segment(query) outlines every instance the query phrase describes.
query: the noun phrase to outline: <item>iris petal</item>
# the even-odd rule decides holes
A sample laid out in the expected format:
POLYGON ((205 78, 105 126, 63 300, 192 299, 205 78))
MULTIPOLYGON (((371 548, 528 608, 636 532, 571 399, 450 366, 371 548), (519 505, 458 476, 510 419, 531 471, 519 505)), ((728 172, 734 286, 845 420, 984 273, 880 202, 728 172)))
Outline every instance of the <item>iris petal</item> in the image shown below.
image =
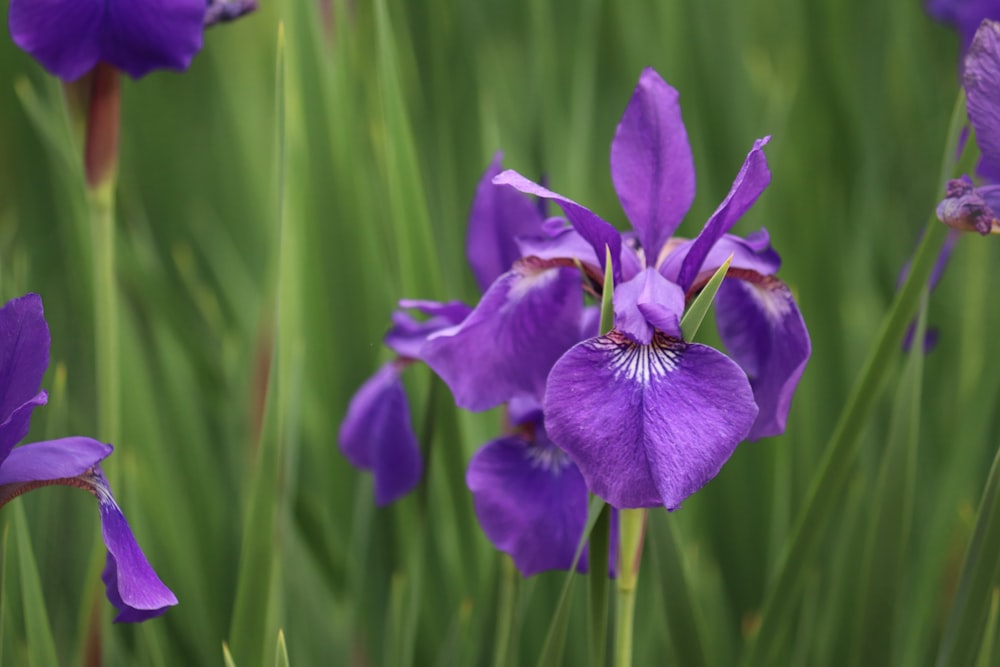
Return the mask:
POLYGON ((759 412, 748 438, 753 439, 783 434, 793 395, 811 353, 811 341, 801 314, 791 292, 785 284, 771 276, 761 276, 753 282, 726 278, 717 295, 716 312, 719 333, 728 351, 749 377, 759 412))
MULTIPOLYGON (((533 443, 519 437, 508 437, 490 441, 476 453, 469 464, 466 480, 473 497, 477 518, 485 533, 496 548, 510 554, 522 575, 529 576, 545 570, 570 568, 587 519, 587 488, 579 471, 566 454, 543 438, 533 443)), ((586 571, 586 551, 578 564, 578 571, 586 571)))
POLYGON ((42 379, 49 362, 50 335, 44 316, 41 298, 35 294, 29 294, 10 301, 0 309, 0 462, 10 452, 12 447, 27 435, 32 408, 45 402, 45 393, 39 391, 42 379))
POLYGON ((695 173, 692 155, 681 113, 678 92, 666 83, 653 69, 647 68, 643 72, 617 128, 611 150, 611 167, 612 179, 623 208, 637 233, 644 250, 654 258, 689 210, 695 194, 695 173))
POLYGON ((66 81, 76 80, 92 69, 101 58, 101 44, 103 25, 103 7, 105 3, 100 0, 11 0, 9 10, 9 27, 12 38, 16 45, 40 62, 49 72, 66 81))
POLYGON ((440 332, 429 338, 421 352, 421 358, 449 385, 458 406, 471 410, 485 410, 521 394, 542 396, 549 369, 562 353, 577 341, 582 307, 579 272, 568 268, 536 268, 523 263, 498 279, 484 295, 472 314, 457 326, 440 332))
POLYGON ((385 365, 363 385, 352 398, 338 435, 341 451, 354 466, 373 471, 376 503, 382 505, 390 503, 409 492, 419 481, 424 469, 416 437, 412 429, 408 404, 399 373, 393 363, 385 365))
POLYGON ((566 353, 552 369, 544 402, 548 436, 575 460, 591 491, 618 508, 665 506, 669 510, 678 509, 682 501, 712 479, 753 425, 758 410, 745 374, 733 361, 713 349, 697 344, 685 344, 657 334, 651 345, 638 345, 615 331, 608 335, 581 342, 566 353))
POLYGON ((982 151, 982 159, 985 171, 992 173, 1000 172, 1000 22, 987 20, 979 26, 965 59, 963 82, 967 97, 967 109, 969 118, 975 130, 977 143, 982 151))
POLYGON ((718 240, 722 238, 753 204, 769 184, 771 176, 763 148, 769 142, 770 136, 757 140, 745 160, 726 197, 709 219, 693 243, 681 267, 677 281, 684 290, 688 289, 701 269, 706 257, 718 240))

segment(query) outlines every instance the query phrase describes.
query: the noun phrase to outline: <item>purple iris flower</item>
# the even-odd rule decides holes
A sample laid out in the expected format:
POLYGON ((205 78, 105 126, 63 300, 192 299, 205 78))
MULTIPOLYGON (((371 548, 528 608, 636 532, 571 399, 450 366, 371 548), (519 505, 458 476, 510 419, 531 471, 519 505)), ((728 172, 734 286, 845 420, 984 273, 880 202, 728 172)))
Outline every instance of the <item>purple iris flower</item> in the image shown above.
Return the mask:
POLYGON ((14 42, 41 63, 49 72, 65 81, 74 81, 93 69, 100 62, 106 62, 137 79, 155 69, 185 70, 202 46, 204 28, 214 23, 232 20, 254 9, 257 3, 251 0, 49 0, 11 0, 9 11, 9 27, 14 42))
POLYGON ((930 0, 927 4, 927 11, 936 20, 950 25, 958 32, 962 43, 962 54, 966 53, 982 20, 987 19, 1000 19, 1000 0, 930 0))
POLYGON ((108 598, 119 611, 115 621, 131 622, 142 621, 160 615, 170 606, 177 604, 177 599, 156 575, 136 541, 122 512, 114 499, 99 463, 112 452, 112 446, 86 437, 69 437, 14 447, 27 435, 32 409, 47 402, 47 393, 39 388, 49 361, 50 337, 40 298, 33 293, 7 302, 0 312, 0 455, 0 506, 23 493, 44 486, 59 484, 81 488, 91 493, 98 499, 103 538, 108 551, 106 565, 102 575, 108 598))
MULTIPOLYGON (((716 474, 741 440, 782 433, 793 393, 810 353, 809 336, 790 290, 774 276, 780 262, 764 231, 745 240, 726 233, 763 192, 771 178, 763 151, 768 138, 756 141, 730 191, 694 241, 670 239, 694 200, 695 180, 692 156, 676 93, 652 68, 643 73, 618 127, 611 149, 612 180, 635 234, 623 235, 588 209, 509 170, 493 181, 558 203, 572 226, 546 229, 547 237, 521 243, 532 271, 500 276, 473 312, 499 329, 495 341, 507 356, 524 353, 525 341, 509 341, 520 332, 535 336, 543 332, 560 334, 561 310, 570 298, 556 276, 540 281, 541 271, 565 271, 566 262, 582 264, 586 278, 603 275, 606 249, 610 251, 615 282, 613 331, 577 342, 557 359, 545 383, 543 406, 547 435, 576 462, 590 490, 618 508, 664 506, 672 511, 716 474), (720 335, 736 361, 707 346, 683 341, 679 323, 688 297, 698 291, 730 254, 734 257, 716 304, 720 335), (501 289, 505 298, 490 300, 493 291, 501 289)), ((480 358, 487 336, 452 342, 451 358, 480 358)), ((473 393, 460 383, 448 383, 466 393, 466 407, 485 408, 497 397, 489 388, 473 393)), ((565 345, 559 334, 530 340, 535 360, 544 344, 565 345)), ((438 332, 425 347, 444 344, 447 332, 438 332)))
POLYGON ((1000 233, 1000 184, 1000 121, 1000 22, 985 19, 980 25, 966 55, 963 76, 963 85, 966 93, 968 118, 975 131, 975 139, 982 156, 976 174, 987 184, 976 186, 968 176, 948 182, 946 190, 946 197, 937 208, 937 217, 949 226, 962 231, 974 231, 984 235, 1000 233))

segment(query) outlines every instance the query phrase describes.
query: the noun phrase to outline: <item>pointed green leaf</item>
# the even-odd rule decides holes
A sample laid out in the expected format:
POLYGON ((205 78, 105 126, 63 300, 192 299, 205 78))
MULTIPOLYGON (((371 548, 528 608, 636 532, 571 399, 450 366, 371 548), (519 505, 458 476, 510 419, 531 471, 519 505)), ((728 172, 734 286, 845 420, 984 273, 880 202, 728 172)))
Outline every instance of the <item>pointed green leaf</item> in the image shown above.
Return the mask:
POLYGON ((275 661, 275 667, 289 667, 289 660, 283 630, 279 629, 277 637, 275 661))
POLYGON ((224 667, 237 667, 233 659, 228 646, 224 640, 222 644, 224 663, 224 667))
POLYGON ((613 267, 610 247, 606 246, 605 269, 604 281, 602 287, 601 310, 599 331, 602 335, 610 331, 614 324, 614 317, 613 294, 614 290, 613 267))
POLYGON ((685 340, 693 341, 706 315, 712 304, 732 261, 732 254, 726 260, 715 272, 709 281, 686 310, 680 323, 685 340))
POLYGON ((21 502, 15 502, 13 507, 23 608, 27 638, 27 654, 31 665, 35 667, 47 667, 58 665, 57 653, 46 607, 36 563, 30 541, 25 512, 21 502))

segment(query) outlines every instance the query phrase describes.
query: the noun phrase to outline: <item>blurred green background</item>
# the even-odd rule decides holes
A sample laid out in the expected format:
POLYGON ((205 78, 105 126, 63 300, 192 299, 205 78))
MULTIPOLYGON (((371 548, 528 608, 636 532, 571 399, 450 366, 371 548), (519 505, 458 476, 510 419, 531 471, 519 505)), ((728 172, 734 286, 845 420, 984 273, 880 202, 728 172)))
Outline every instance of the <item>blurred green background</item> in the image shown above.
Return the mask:
MULTIPOLYGON (((116 237, 123 431, 109 466, 117 495, 150 561, 181 602, 163 617, 138 627, 112 626, 99 575, 104 555, 94 503, 74 489, 50 488, 22 499, 54 648, 61 664, 221 665, 226 640, 238 665, 270 664, 281 627, 292 665, 496 665, 497 608, 507 584, 516 590, 515 639, 503 664, 535 664, 565 574, 552 572, 514 584, 476 525, 463 475, 470 454, 498 431, 498 414, 453 416, 446 389, 420 368, 407 376, 417 432, 434 434, 426 490, 388 508, 374 508, 370 476, 352 469, 338 452, 336 432, 352 392, 388 356, 379 343, 397 298, 476 300, 464 253, 466 216, 475 184, 495 150, 504 150, 504 164, 548 183, 621 227, 627 225, 610 184, 608 154, 615 126, 643 67, 652 66, 679 91, 699 180, 695 206, 679 232, 693 236, 726 193, 754 139, 768 134, 772 185, 734 231, 768 228, 812 335, 813 352, 783 437, 742 445, 720 475, 676 513, 653 512, 639 591, 635 664, 736 665, 756 627, 767 586, 832 430, 942 187, 938 176, 948 122, 958 90, 958 38, 926 16, 917 0, 813 2, 604 2, 600 0, 361 2, 274 0, 243 21, 207 32, 205 48, 186 74, 159 72, 124 86, 116 237), (284 23, 283 78, 276 81, 279 21, 284 23)), ((893 467, 880 477, 896 395, 914 385, 899 380, 904 354, 898 352, 832 515, 823 525, 770 664, 931 664, 938 653, 996 443, 999 359, 991 356, 998 326, 998 246, 989 239, 961 238, 950 269, 929 303, 929 323, 940 328, 940 343, 925 360, 914 475, 893 467), (866 545, 877 515, 910 528, 892 565, 891 616, 859 629, 873 592, 858 574, 874 560, 866 545), (901 478, 915 485, 896 505, 882 493, 901 478), (872 631, 882 640, 875 654, 863 647, 872 631)), ((37 411, 30 439, 97 432, 89 222, 58 84, 6 39, 0 44, 0 237, 0 297, 40 292, 53 337, 48 406, 37 411)), ((40 609, 25 585, 25 559, 13 528, 4 542, 2 664, 44 664, 30 618, 40 609)), ((575 589, 564 664, 587 664, 586 589, 575 589)), ((2 524, 15 523, 14 505, 0 513, 2 524)))

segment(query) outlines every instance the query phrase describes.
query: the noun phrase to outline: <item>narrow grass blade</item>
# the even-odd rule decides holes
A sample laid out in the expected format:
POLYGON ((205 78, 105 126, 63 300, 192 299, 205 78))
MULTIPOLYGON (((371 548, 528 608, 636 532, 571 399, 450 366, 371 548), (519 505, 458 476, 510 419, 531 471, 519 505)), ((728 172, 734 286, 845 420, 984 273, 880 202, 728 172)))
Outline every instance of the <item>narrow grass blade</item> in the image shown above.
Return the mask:
POLYGON ((14 520, 17 546, 23 609, 27 639, 26 649, 30 665, 37 667, 48 667, 58 665, 56 648, 46 608, 36 562, 30 542, 26 516, 22 504, 18 502, 13 504, 14 520))
POLYGON ((605 664, 608 628, 610 589, 610 582, 608 574, 608 563, 611 534, 611 508, 605 505, 591 534, 588 563, 589 567, 588 607, 590 628, 591 654, 592 664, 599 667, 605 664))
POLYGON ((537 663, 538 667, 543 667, 562 664, 562 659, 569 617, 569 602, 575 579, 577 565, 588 539, 606 504, 601 498, 594 496, 590 502, 587 521, 584 531, 580 538, 571 566, 568 572, 556 606, 552 613, 549 627, 544 644, 537 663))
POLYGON ((279 629, 277 637, 275 661, 275 667, 289 667, 289 659, 283 631, 279 629))
POLYGON ((224 667, 236 667, 236 664, 233 659, 228 646, 226 642, 222 642, 222 646, 224 663, 224 667))
POLYGON ((730 255, 723 264, 719 267, 705 286, 687 309, 680 323, 685 340, 693 341, 701 325, 711 306, 732 261, 732 255, 730 255))
MULTIPOLYGON (((891 664, 893 638, 892 631, 901 608, 901 596, 913 513, 913 504, 917 470, 917 452, 924 355, 923 345, 913 344, 899 384, 900 388, 893 408, 889 437, 882 459, 870 508, 865 556, 861 566, 858 591, 861 597, 858 610, 852 664, 868 663, 886 665, 891 664)), ((926 329, 927 293, 926 289, 912 340, 923 341, 926 329)))
POLYGON ((614 324, 614 317, 613 294, 614 290, 613 267, 610 248, 606 245, 605 270, 604 280, 602 289, 601 308, 599 331, 602 335, 610 331, 614 324))
POLYGON ((992 592, 992 599, 988 618, 982 644, 981 644, 977 663, 977 667, 990 667, 997 664, 994 655, 994 651, 997 637, 1000 635, 1000 587, 995 587, 992 592))
POLYGON ((957 667, 973 664, 983 640, 983 634, 986 629, 994 590, 1000 581, 1000 559, 996 558, 1000 551, 1000 449, 998 449, 991 468, 977 516, 976 526, 963 563, 958 588, 946 623, 945 630, 936 663, 937 667, 957 667))

